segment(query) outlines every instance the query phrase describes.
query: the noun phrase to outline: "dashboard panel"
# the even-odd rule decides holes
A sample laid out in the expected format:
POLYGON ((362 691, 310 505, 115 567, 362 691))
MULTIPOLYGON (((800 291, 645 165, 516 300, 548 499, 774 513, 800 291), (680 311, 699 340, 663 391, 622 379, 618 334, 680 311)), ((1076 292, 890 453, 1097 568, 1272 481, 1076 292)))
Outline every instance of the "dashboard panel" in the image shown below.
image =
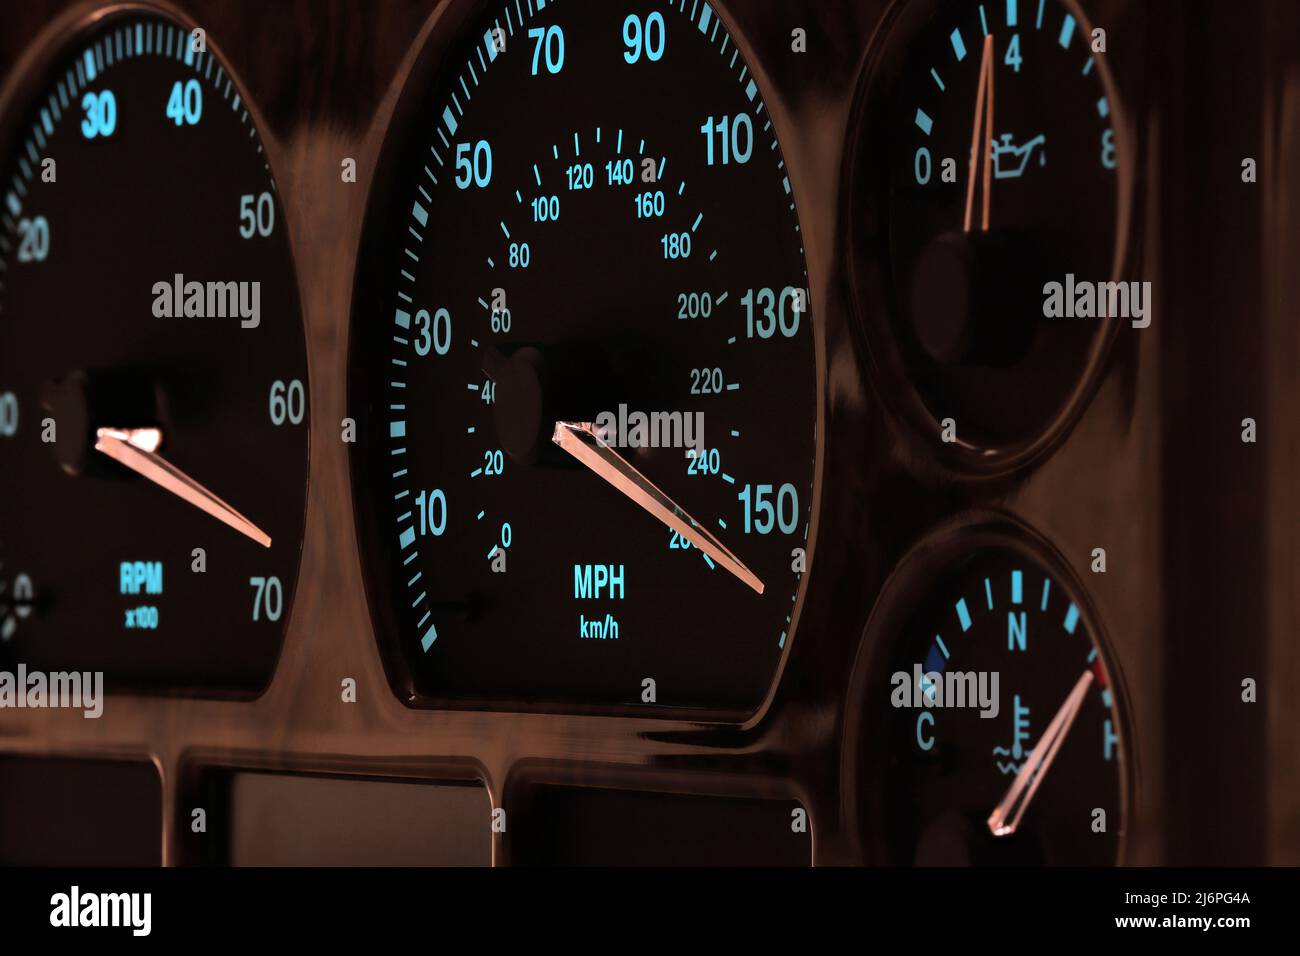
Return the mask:
POLYGON ((61 804, 0 814, 0 862, 297 865, 1275 865, 1300 863, 1297 624, 1297 255, 1300 239, 1300 18, 1291 4, 1114 0, 664 0, 390 0, 39 2, 7 8, 0 47, 0 593, 0 777, 28 794, 103 772, 155 776, 160 803, 128 797, 133 818, 42 859, 21 838, 28 816, 50 820, 61 804))

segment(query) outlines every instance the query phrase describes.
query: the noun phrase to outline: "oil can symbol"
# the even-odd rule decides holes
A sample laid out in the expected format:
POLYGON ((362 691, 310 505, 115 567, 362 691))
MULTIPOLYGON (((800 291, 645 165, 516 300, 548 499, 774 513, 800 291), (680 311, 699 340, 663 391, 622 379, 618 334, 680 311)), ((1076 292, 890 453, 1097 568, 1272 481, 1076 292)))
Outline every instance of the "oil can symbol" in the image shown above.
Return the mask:
POLYGON ((1024 173, 1036 148, 1041 147, 1038 151, 1038 166, 1046 166, 1046 156, 1045 135, 1041 134, 1032 138, 1020 146, 1013 145, 1011 133, 1003 133, 999 140, 992 140, 990 144, 994 175, 996 179, 1011 179, 1020 178, 1024 173))
POLYGON ((1030 756, 1032 751, 1024 746, 1029 742, 1029 707, 1021 703, 1020 695, 1016 694, 1013 698, 1013 736, 1010 748, 995 746, 992 751, 998 771, 1004 775, 1013 775, 1019 773, 1024 759, 1030 756), (998 759, 1000 757, 1010 757, 1005 761, 998 759))

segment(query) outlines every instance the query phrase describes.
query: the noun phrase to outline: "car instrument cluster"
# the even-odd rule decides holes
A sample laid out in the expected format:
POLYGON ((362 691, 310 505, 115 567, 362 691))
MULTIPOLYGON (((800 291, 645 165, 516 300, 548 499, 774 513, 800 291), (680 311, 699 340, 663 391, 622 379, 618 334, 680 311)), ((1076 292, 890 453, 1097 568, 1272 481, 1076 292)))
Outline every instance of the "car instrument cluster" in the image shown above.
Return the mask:
POLYGON ((1284 688, 1297 675, 1300 357, 1300 14, 1291 4, 1105 0, 327 0, 296 4, 204 0, 38 0, 6 8, 0 43, 0 828, 0 863, 1074 865, 1300 862, 1300 706, 1284 688), (117 794, 73 813, 70 792, 117 794))

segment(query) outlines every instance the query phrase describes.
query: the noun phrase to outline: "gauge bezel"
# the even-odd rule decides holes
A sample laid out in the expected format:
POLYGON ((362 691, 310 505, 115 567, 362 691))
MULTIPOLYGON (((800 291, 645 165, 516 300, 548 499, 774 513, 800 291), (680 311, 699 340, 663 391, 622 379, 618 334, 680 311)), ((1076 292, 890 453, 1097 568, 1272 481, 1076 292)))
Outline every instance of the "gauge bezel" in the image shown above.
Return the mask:
POLYGON ((1078 608, 1084 629, 1097 651, 1113 697, 1113 711, 1119 730, 1117 763, 1121 814, 1116 866, 1128 860, 1138 777, 1132 714, 1122 674, 1113 666, 1116 657, 1097 608, 1065 557, 1041 534, 1011 513, 991 510, 971 512, 930 532, 908 551, 886 580, 862 636, 850 679, 842 757, 841 815, 864 864, 887 866, 890 862, 884 831, 888 828, 883 797, 885 742, 880 715, 888 709, 888 680, 882 680, 903 629, 919 605, 932 595, 931 584, 964 556, 995 548, 1011 551, 1046 569, 1078 608))
MULTIPOLYGON (((276 170, 285 166, 280 143, 271 135, 261 110, 220 45, 193 16, 166 0, 118 0, 108 3, 80 0, 49 22, 0 82, 0 161, 7 161, 28 116, 28 108, 54 77, 55 66, 79 43, 113 20, 134 17, 156 17, 169 21, 189 32, 203 28, 207 51, 218 61, 241 99, 260 146, 280 211, 286 213, 287 201, 276 170)), ((304 434, 306 456, 302 496, 302 533, 294 546, 293 585, 281 616, 275 660, 257 687, 233 688, 217 686, 148 686, 105 690, 109 696, 251 701, 262 697, 273 684, 298 604, 309 515, 313 463, 312 423, 314 377, 293 222, 289 215, 282 215, 291 279, 290 295, 302 333, 304 374, 308 400, 304 434)))
MULTIPOLYGON (((894 0, 878 25, 863 62, 853 103, 842 177, 842 195, 847 198, 844 233, 856 341, 878 397, 887 410, 913 469, 922 472, 937 470, 941 479, 967 481, 998 479, 1020 473, 1043 461, 1061 444, 1084 413, 1100 385, 1121 324, 1109 321, 1093 340, 1087 362, 1066 400, 1043 430, 1002 445, 976 444, 959 436, 952 442, 942 441, 940 423, 909 374, 892 332, 898 314, 889 276, 889 251, 881 246, 888 234, 888 215, 880 205, 881 183, 887 174, 888 155, 878 144, 890 140, 888 103, 895 95, 899 71, 910 49, 904 14, 915 7, 906 0, 894 0)), ((1118 281, 1134 271, 1137 143, 1124 98, 1104 57, 1097 57, 1097 72, 1109 100, 1117 153, 1116 227, 1110 279, 1118 281)), ((1087 36, 1093 26, 1076 0, 1059 0, 1087 36)))
MULTIPOLYGON (((787 636, 763 699, 753 711, 689 707, 591 704, 497 697, 450 698, 419 695, 401 652, 402 629, 393 603, 384 601, 382 545, 377 524, 366 512, 379 490, 367 479, 363 450, 354 442, 348 450, 352 513, 368 609, 384 670, 394 695, 409 708, 652 719, 753 728, 770 710, 797 638, 808 595, 820 523, 830 386, 827 353, 827 317, 819 305, 806 246, 801 257, 809 288, 816 389, 815 456, 811 483, 805 570, 800 578, 787 636)), ((390 285, 382 280, 378 258, 393 234, 389 213, 402 186, 395 177, 407 148, 427 145, 414 124, 441 81, 446 57, 463 39, 463 33, 473 19, 497 0, 446 0, 424 22, 405 58, 410 67, 400 72, 394 92, 396 100, 379 149, 372 186, 367 196, 346 335, 346 389, 348 413, 356 419, 364 399, 357 386, 358 325, 366 320, 366 304, 380 300, 390 285)), ((777 143, 792 126, 785 104, 776 98, 764 64, 723 3, 709 0, 711 8, 748 66, 774 127, 777 143)), ((796 200, 794 214, 802 235, 806 235, 798 206, 800 163, 781 146, 796 200)))

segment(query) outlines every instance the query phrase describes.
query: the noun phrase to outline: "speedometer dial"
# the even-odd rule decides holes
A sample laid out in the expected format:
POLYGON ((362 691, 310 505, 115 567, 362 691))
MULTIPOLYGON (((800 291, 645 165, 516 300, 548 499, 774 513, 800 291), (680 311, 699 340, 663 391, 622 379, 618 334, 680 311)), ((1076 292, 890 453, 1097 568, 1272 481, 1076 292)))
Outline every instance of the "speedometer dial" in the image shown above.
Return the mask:
POLYGON ((389 143, 354 311, 351 398, 361 434, 354 463, 372 603, 397 688, 412 699, 589 708, 664 706, 744 714, 761 705, 794 631, 807 558, 820 402, 814 326, 791 184, 760 89, 732 35, 708 3, 624 5, 568 0, 476 7, 461 25, 432 87, 409 93, 410 132, 389 143))
POLYGON ((307 480, 307 371, 294 271, 276 187, 245 96, 202 33, 150 12, 124 10, 102 19, 28 78, 0 112, 12 118, 0 182, 0 649, 32 668, 102 670, 110 687, 256 691, 270 679, 291 603, 302 542, 307 480))

